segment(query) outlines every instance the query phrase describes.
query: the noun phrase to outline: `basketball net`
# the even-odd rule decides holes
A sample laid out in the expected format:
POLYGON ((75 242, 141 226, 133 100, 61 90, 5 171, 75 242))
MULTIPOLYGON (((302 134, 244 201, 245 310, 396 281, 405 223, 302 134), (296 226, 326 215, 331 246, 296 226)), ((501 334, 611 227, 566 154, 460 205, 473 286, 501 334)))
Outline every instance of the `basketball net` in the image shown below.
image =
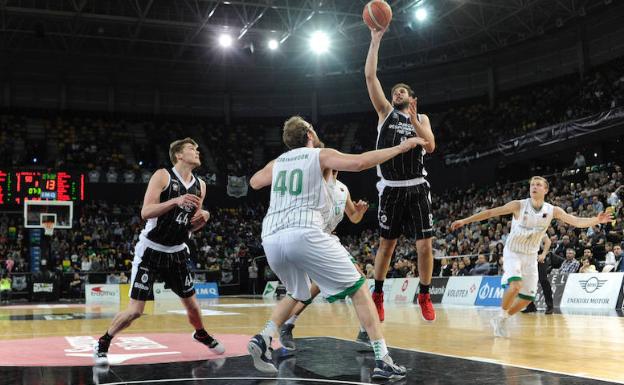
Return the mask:
POLYGON ((54 222, 52 221, 48 222, 43 222, 42 224, 44 228, 44 234, 47 236, 52 236, 54 231, 54 222))

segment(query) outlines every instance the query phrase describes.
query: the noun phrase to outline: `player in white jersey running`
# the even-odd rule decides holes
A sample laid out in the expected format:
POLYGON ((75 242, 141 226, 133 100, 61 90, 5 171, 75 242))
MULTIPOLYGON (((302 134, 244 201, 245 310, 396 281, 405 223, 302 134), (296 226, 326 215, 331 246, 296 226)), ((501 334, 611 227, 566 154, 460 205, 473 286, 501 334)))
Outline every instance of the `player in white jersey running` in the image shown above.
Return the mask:
POLYGON ((509 337, 507 326, 507 319, 526 307, 535 297, 538 279, 537 256, 542 239, 553 219, 557 219, 576 227, 585 228, 601 223, 606 223, 612 220, 612 215, 604 212, 593 218, 580 218, 566 213, 563 209, 545 202, 544 199, 549 190, 549 185, 546 178, 535 176, 530 179, 530 198, 522 200, 515 200, 501 206, 485 210, 463 219, 458 220, 452 223, 451 230, 455 230, 467 224, 503 215, 513 214, 511 231, 506 241, 503 253, 503 267, 504 273, 501 280, 503 287, 507 288, 501 304, 501 314, 490 320, 496 337, 509 337))
POLYGON ((372 377, 378 379, 397 379, 405 377, 406 369, 393 363, 382 335, 381 328, 370 293, 363 278, 351 262, 349 253, 338 241, 323 230, 325 225, 323 213, 328 197, 327 187, 323 177, 323 170, 362 171, 426 143, 424 139, 416 137, 408 139, 396 146, 357 155, 344 154, 332 149, 319 149, 320 141, 311 125, 300 117, 294 116, 284 123, 283 138, 285 144, 290 150, 268 164, 250 179, 251 188, 258 189, 271 185, 270 205, 262 226, 262 240, 268 263, 292 296, 287 296, 278 303, 264 329, 250 340, 248 349, 258 370, 276 375, 277 369, 271 358, 271 341, 281 325, 286 321, 298 301, 307 301, 310 297, 311 279, 320 287, 321 293, 330 302, 350 296, 361 324, 365 327, 370 337, 375 354, 376 364, 372 377))
MULTIPOLYGON (((326 205, 325 226, 324 231, 338 239, 333 233, 336 228, 346 214, 350 221, 355 224, 359 223, 369 207, 368 203, 361 200, 353 203, 347 186, 340 182, 337 178, 338 171, 327 169, 324 178, 327 183, 329 198, 326 205)), ((294 350, 296 347, 292 333, 296 321, 301 314, 320 292, 319 287, 313 282, 310 289, 311 297, 308 301, 298 303, 290 314, 290 318, 281 326, 279 333, 280 344, 289 350, 294 350)), ((358 341, 366 344, 370 344, 369 338, 363 326, 360 326, 360 331, 357 338, 358 341)), ((360 269, 357 270, 361 273, 360 269)))

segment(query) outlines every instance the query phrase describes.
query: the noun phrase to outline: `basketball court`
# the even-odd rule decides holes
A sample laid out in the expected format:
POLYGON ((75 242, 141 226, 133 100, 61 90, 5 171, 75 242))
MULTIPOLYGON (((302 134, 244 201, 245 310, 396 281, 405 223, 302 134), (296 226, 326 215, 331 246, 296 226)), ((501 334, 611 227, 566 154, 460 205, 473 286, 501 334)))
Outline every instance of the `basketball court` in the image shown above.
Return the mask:
MULTIPOLYGON (((274 357, 279 364, 279 375, 271 377, 255 370, 245 348, 249 338, 260 330, 269 316, 276 300, 246 297, 223 297, 216 300, 202 300, 202 310, 208 331, 215 334, 226 346, 225 356, 213 355, 203 346, 194 342, 180 302, 149 302, 144 316, 114 339, 109 356, 112 364, 108 370, 92 366, 92 345, 107 327, 119 306, 92 306, 80 304, 31 304, 0 307, 0 354, 3 366, 0 370, 0 384, 251 384, 368 384, 374 363, 373 351, 354 341, 359 326, 352 307, 345 303, 316 303, 309 307, 298 321, 295 330, 297 352, 287 355, 274 340, 274 357)), ((522 314, 511 321, 511 339, 493 338, 488 323, 495 310, 437 305, 437 321, 431 324, 423 322, 418 308, 413 305, 388 304, 383 330, 395 360, 408 368, 408 376, 400 384, 587 384, 624 383, 620 359, 624 352, 624 321, 616 312, 597 314, 522 314)))

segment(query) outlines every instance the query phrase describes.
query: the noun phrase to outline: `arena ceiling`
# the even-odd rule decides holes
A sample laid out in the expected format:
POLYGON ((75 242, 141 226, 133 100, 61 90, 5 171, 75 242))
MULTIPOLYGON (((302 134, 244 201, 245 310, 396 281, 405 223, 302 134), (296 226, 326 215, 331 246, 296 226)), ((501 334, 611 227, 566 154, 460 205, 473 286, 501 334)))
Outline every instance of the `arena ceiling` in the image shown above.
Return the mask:
MULTIPOLYGON (((83 58, 99 58, 164 62, 173 65, 195 64, 208 68, 224 63, 223 56, 229 55, 227 65, 269 68, 315 67, 309 64, 328 59, 314 58, 308 47, 308 39, 313 31, 322 30, 328 34, 332 45, 327 56, 339 64, 338 71, 361 71, 370 39, 370 33, 362 21, 363 0, 262 0, 240 1, 186 0, 0 0, 0 52, 10 56, 31 52, 83 58), (229 33, 235 42, 227 51, 217 44, 218 35, 229 33), (266 48, 269 38, 281 42, 276 52, 266 48)), ((540 36, 609 6, 612 0, 390 0, 394 13, 393 21, 382 46, 383 66, 408 66, 446 61, 478 55, 540 36), (415 20, 414 13, 417 7, 426 7, 429 16, 423 23, 415 20)))

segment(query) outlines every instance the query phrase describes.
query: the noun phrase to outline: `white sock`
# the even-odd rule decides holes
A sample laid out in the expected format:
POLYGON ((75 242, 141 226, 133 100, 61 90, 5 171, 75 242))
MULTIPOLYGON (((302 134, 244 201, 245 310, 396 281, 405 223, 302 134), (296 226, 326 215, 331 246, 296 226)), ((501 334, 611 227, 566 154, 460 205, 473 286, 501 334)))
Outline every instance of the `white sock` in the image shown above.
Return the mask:
POLYGON ((262 330, 260 334, 264 336, 267 336, 272 338, 277 332, 277 327, 275 323, 271 320, 269 320, 265 325, 264 329, 262 330))
POLYGON ((286 321, 285 324, 293 324, 293 326, 298 318, 298 315, 294 315, 286 321))
POLYGON ((366 332, 366 330, 361 324, 360 327, 360 332, 366 332))
POLYGON ((508 312, 506 311, 508 310, 501 309, 501 311, 500 316, 504 319, 508 319, 510 316, 508 312))
POLYGON ((388 353, 388 350, 384 339, 370 341, 373 348, 375 357, 376 360, 380 360, 384 358, 388 353))

